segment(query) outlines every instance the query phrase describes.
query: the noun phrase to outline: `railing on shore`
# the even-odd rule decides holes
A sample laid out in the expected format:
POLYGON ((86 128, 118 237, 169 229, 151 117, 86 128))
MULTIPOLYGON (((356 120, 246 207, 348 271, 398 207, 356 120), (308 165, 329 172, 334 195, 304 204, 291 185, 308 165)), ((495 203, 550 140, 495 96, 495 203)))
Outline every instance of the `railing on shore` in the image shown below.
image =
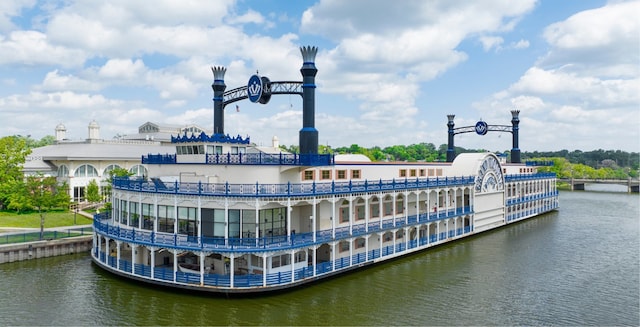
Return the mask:
POLYGON ((8 233, 0 236, 0 244, 9 244, 30 242, 46 240, 52 240, 88 235, 92 235, 93 231, 93 227, 83 227, 79 228, 71 228, 64 230, 46 231, 45 229, 42 238, 39 231, 31 232, 26 232, 8 233))

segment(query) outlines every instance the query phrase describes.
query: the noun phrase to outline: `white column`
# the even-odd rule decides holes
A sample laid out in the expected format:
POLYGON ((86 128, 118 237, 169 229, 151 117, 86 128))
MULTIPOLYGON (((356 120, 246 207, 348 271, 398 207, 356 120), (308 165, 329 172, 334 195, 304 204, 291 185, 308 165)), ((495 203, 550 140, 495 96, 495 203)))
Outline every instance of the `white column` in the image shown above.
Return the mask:
POLYGON ((393 244, 393 252, 391 253, 396 253, 396 244, 397 230, 394 229, 393 232, 392 242, 393 244))
POLYGON ((378 204, 379 208, 379 228, 382 229, 382 223, 384 215, 383 206, 384 199, 383 194, 381 191, 379 194, 379 200, 378 204))
POLYGON ((196 220, 196 227, 198 242, 199 245, 202 246, 202 233, 201 228, 202 230, 201 217, 201 207, 202 209, 201 201, 201 197, 198 197, 197 205, 196 220))
POLYGON ((335 271, 335 251, 336 253, 335 246, 336 242, 334 240, 331 245, 331 255, 332 267, 332 271, 335 271))
POLYGON ((313 249, 312 268, 313 266, 313 276, 316 276, 317 268, 317 246, 314 246, 313 249))
POLYGON ((204 277, 205 261, 205 257, 204 252, 200 252, 200 258, 199 256, 200 264, 200 285, 203 286, 204 284, 204 277))
POLYGON ((135 260, 137 249, 138 246, 134 244, 131 244, 131 252, 132 250, 131 257, 131 273, 134 274, 135 274, 135 260))
POLYGON ((294 282, 295 280, 295 272, 294 267, 295 269, 295 255, 294 251, 296 251, 292 249, 290 255, 291 273, 291 282, 294 282))
POLYGON ((369 259, 369 241, 370 235, 367 234, 365 240, 365 261, 368 261, 369 259))
POLYGON ((353 202, 353 196, 354 195, 350 194, 349 199, 349 235, 352 235, 352 230, 353 222, 355 219, 355 214, 353 202))
POLYGON ((371 196, 365 195, 365 233, 368 232, 368 228, 370 215, 369 204, 369 197, 371 196))
POLYGON ((153 232, 156 233, 157 233, 158 229, 158 208, 157 210, 158 204, 158 199, 157 195, 158 194, 154 195, 153 215, 154 219, 153 224, 153 232))
POLYGON ((121 241, 117 240, 116 241, 116 269, 119 270, 120 270, 120 251, 121 253, 120 247, 121 241))
POLYGON ((419 188, 416 192, 416 201, 415 208, 416 222, 419 221, 420 211, 420 198, 419 193, 420 195, 420 190, 419 188))
POLYGON ((312 238, 313 242, 316 242, 316 222, 317 216, 316 218, 317 206, 317 198, 315 197, 313 198, 312 211, 311 219, 312 229, 312 238))
POLYGON ((404 208, 403 209, 405 221, 405 225, 408 224, 408 213, 409 209, 408 200, 408 191, 405 191, 404 194, 403 204, 404 208))
POLYGON ((292 210, 291 205, 290 198, 287 198, 286 214, 287 234, 288 238, 290 238, 292 229, 291 228, 291 212, 292 210))
POLYGON ((353 264, 353 242, 354 238, 352 237, 350 238, 349 239, 349 266, 352 266, 353 264))
POLYGON ((174 195, 174 232, 172 233, 177 234, 178 234, 178 210, 177 201, 177 197, 174 195))
POLYGON ((151 247, 150 250, 150 267, 151 275, 150 273, 151 279, 156 279, 154 278, 155 268, 155 247, 151 247))
POLYGON ((137 202, 138 218, 138 229, 142 229, 142 223, 143 219, 142 212, 142 192, 140 192, 139 195, 138 204, 137 202))
POLYGON ((404 227, 404 232, 403 230, 405 242, 405 251, 409 249, 409 241, 410 236, 409 229, 408 227, 404 227))
POLYGON ((178 261, 177 254, 177 250, 172 250, 173 256, 173 282, 175 283, 176 281, 178 268, 178 264, 177 259, 178 261))
POLYGON ((266 253, 263 253, 262 256, 263 261, 262 262, 263 280, 263 287, 266 287, 267 283, 266 284, 267 268, 267 257, 266 253))
POLYGON ((236 254, 232 253, 230 255, 230 287, 232 288, 234 287, 234 283, 235 271, 234 273, 235 267, 235 255, 236 254))
POLYGON ((228 231, 229 215, 228 210, 229 212, 229 207, 228 198, 225 198, 224 207, 225 234, 225 244, 228 244, 229 238, 228 231))
POLYGON ((339 220, 339 214, 340 213, 336 214, 335 206, 336 200, 335 195, 333 195, 332 202, 332 216, 330 217, 331 219, 332 237, 333 238, 335 239, 335 222, 338 218, 339 220))
POLYGON ((255 200, 255 229, 256 247, 257 245, 258 239, 260 238, 259 229, 260 229, 259 220, 259 202, 257 198, 255 200))

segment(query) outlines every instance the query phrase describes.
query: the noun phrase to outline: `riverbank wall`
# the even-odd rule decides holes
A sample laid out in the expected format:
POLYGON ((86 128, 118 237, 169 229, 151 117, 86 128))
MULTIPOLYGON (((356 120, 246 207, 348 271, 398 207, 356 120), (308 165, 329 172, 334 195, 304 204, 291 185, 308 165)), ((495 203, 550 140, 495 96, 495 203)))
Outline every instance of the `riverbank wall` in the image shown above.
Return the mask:
POLYGON ((52 240, 48 240, 29 242, 8 244, 0 245, 0 264, 26 260, 71 254, 90 251, 92 247, 92 235, 81 236, 52 240))

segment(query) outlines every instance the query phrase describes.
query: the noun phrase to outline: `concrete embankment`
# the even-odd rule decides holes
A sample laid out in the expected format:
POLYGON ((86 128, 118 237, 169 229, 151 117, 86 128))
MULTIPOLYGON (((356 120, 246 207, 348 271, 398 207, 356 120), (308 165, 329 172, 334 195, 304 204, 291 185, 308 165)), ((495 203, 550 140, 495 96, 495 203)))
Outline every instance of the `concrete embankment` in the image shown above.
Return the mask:
POLYGON ((5 244, 0 245, 0 264, 4 263, 27 260, 55 256, 71 254, 88 251, 90 251, 92 244, 92 235, 80 236, 60 239, 36 241, 32 242, 5 244))

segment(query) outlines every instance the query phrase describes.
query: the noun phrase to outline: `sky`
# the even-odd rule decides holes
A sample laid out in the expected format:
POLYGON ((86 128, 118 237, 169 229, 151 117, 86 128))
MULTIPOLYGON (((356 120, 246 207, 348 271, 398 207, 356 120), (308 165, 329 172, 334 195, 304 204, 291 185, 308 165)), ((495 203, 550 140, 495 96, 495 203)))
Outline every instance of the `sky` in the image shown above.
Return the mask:
MULTIPOLYGON (((447 143, 447 115, 455 114, 455 127, 474 126, 480 119, 490 125, 511 125, 511 110, 520 110, 520 151, 597 150, 640 151, 640 1, 550 0, 400 0, 396 1, 356 0, 279 1, 275 0, 155 0, 66 1, 1 0, 0 11, 0 136, 29 135, 36 140, 53 134, 58 123, 66 126, 68 139, 87 139, 89 122, 98 122, 102 139, 137 133, 137 128, 148 121, 166 125, 195 124, 209 130, 213 129, 212 66, 225 66, 227 90, 247 85, 250 76, 257 72, 273 81, 302 81, 300 46, 318 46, 315 126, 319 133, 319 144, 335 147, 358 145, 364 147, 433 143, 436 147, 447 143)), ((274 95, 266 106, 243 100, 225 109, 225 134, 249 136, 254 143, 268 146, 275 135, 283 145, 298 145, 298 133, 302 126, 302 98, 297 95, 274 95)), ((455 146, 503 152, 512 148, 510 133, 490 132, 483 136, 472 133, 455 135, 455 146)))

